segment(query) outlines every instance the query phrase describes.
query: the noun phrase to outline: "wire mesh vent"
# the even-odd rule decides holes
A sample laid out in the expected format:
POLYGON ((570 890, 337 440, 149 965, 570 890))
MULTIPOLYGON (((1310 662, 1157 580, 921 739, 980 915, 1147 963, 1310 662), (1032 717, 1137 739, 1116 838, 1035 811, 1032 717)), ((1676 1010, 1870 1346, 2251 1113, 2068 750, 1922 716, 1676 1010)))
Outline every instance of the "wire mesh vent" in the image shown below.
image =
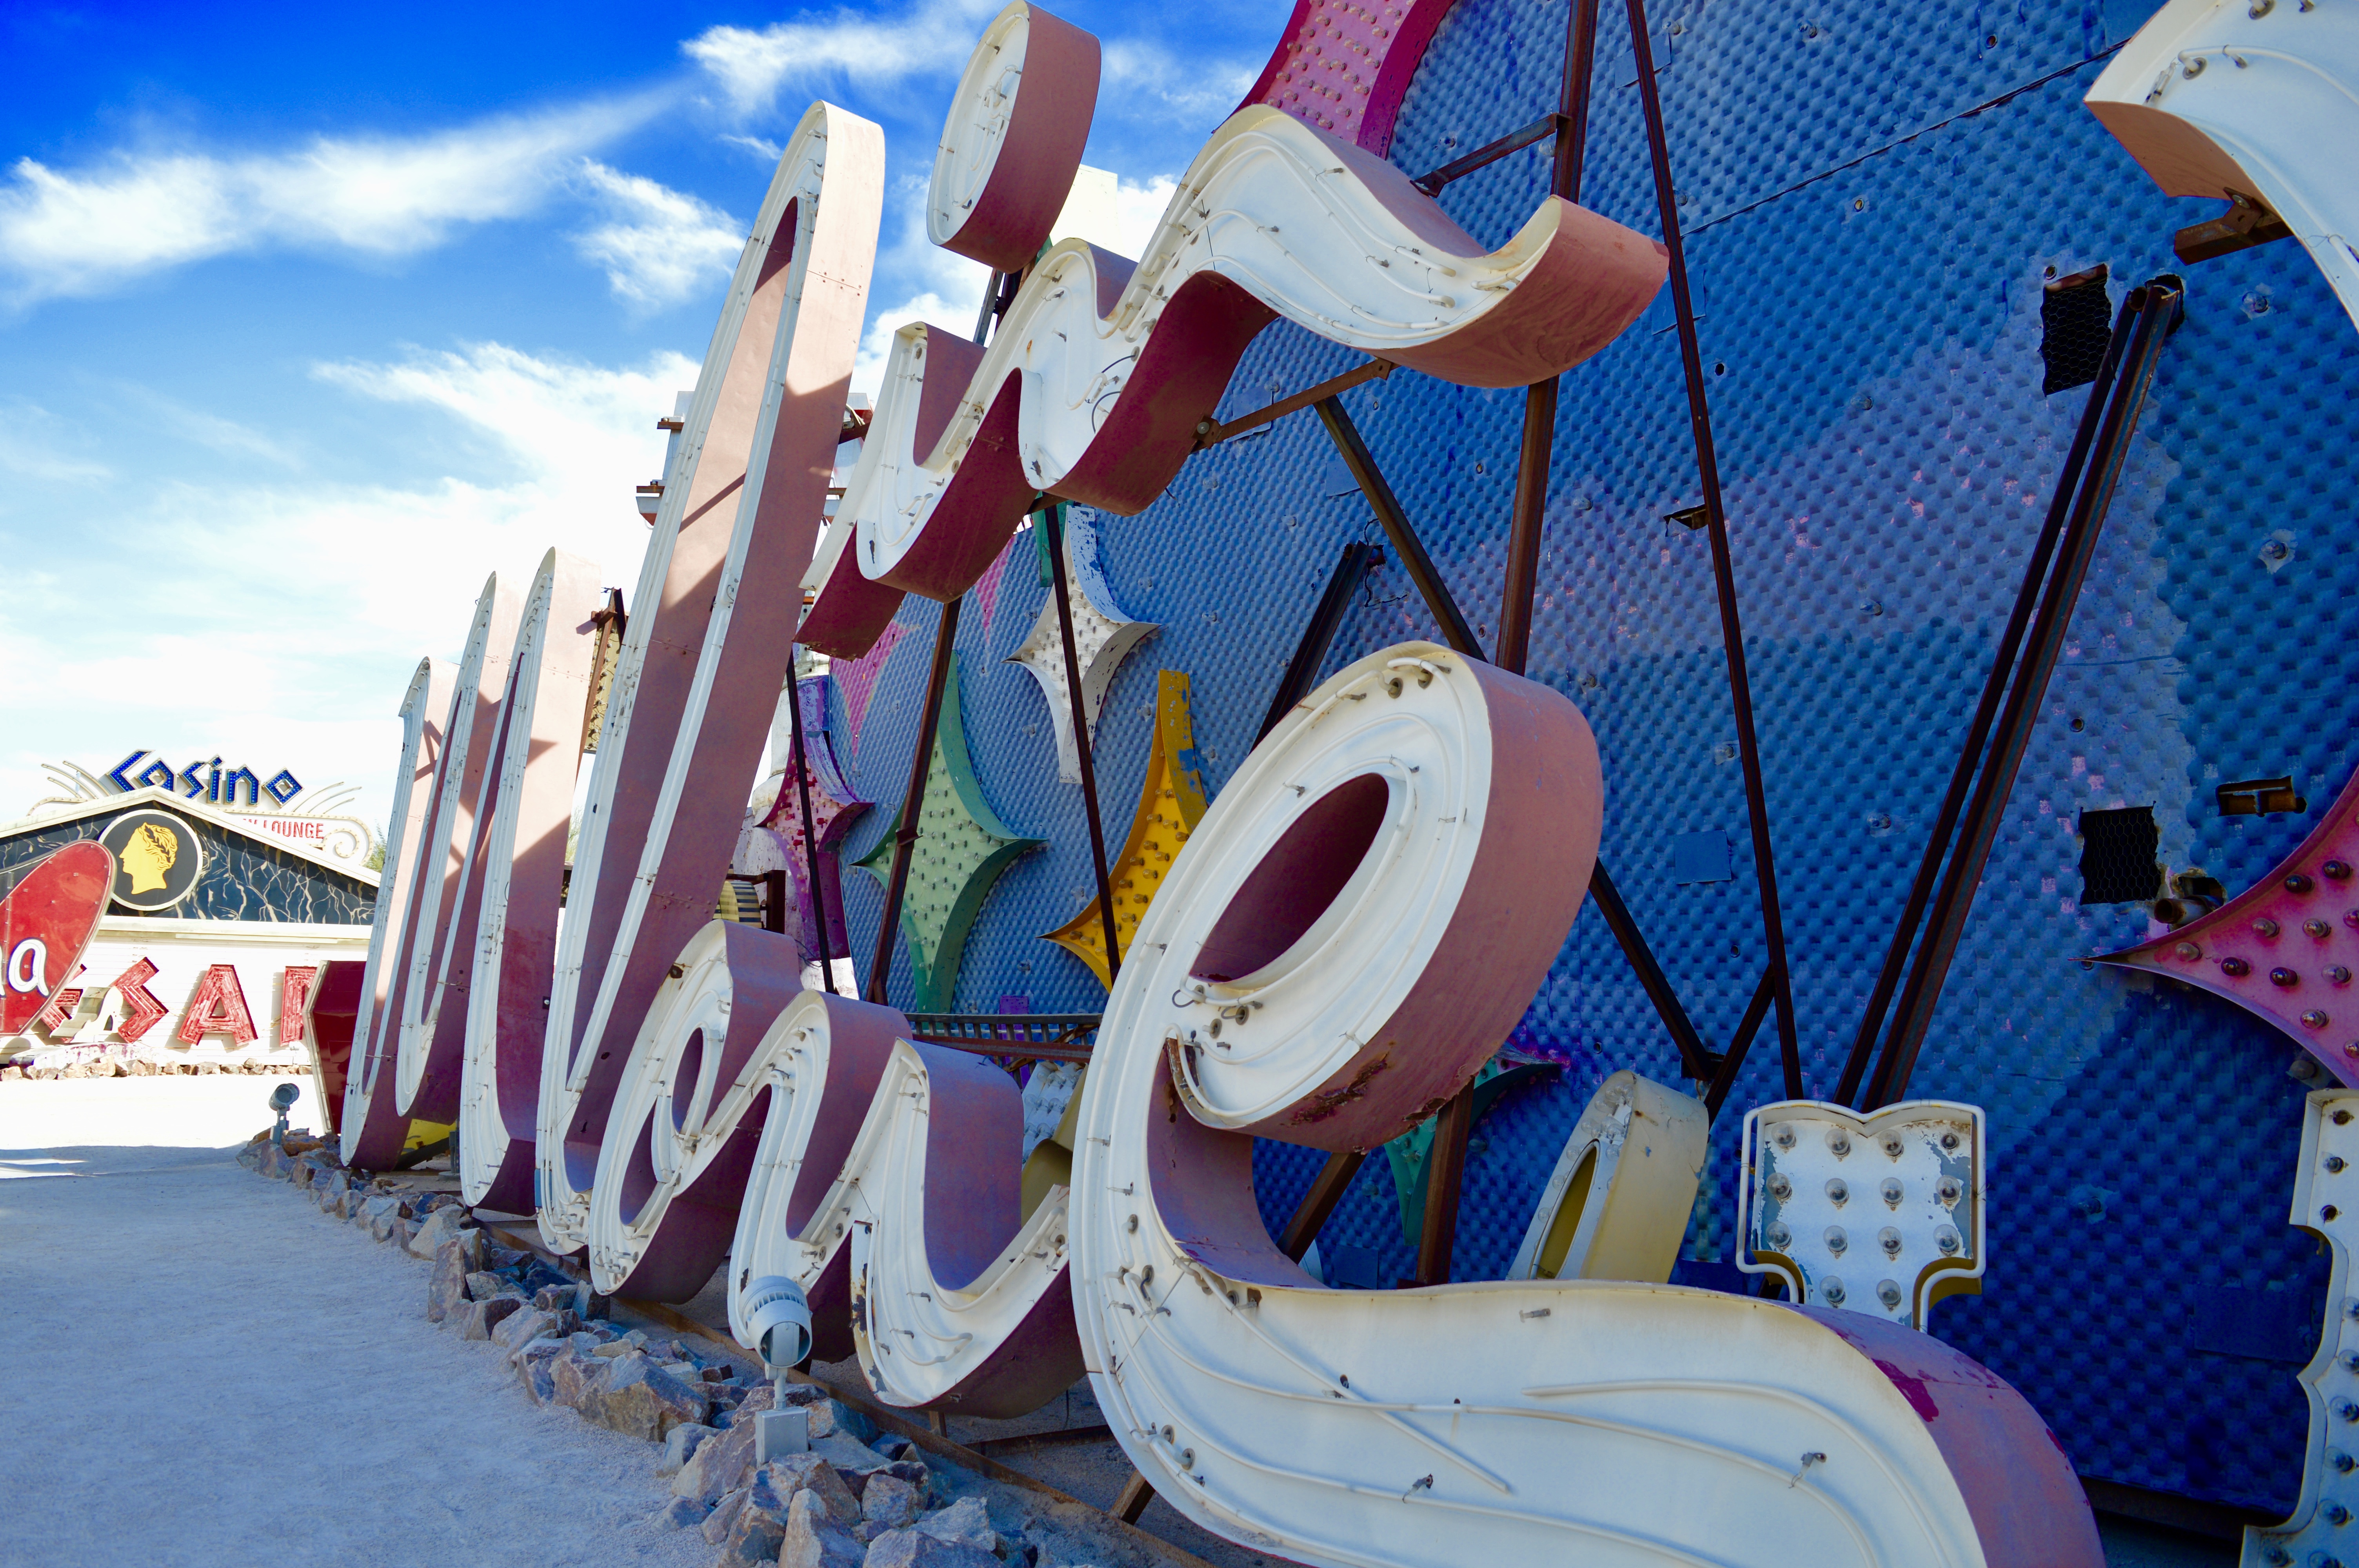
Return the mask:
POLYGON ((2083 810, 2079 816, 2083 847, 2080 867, 2083 881, 2082 904, 2143 902, 2156 898, 2161 891, 2161 871, 2157 861, 2158 830, 2150 806, 2107 810, 2083 810))
POLYGON ((2047 283, 2042 302, 2042 357, 2046 366, 2043 395, 2092 384, 2096 378, 2110 335, 2110 304, 2106 289, 2107 267, 2102 265, 2047 283))

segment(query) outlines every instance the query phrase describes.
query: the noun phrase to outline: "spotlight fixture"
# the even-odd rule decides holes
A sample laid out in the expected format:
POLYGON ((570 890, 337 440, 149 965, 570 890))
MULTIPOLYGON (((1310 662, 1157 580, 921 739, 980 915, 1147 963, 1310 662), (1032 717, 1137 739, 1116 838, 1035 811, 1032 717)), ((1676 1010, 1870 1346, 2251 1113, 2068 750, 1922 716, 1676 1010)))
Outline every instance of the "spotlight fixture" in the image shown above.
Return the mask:
POLYGON ((809 1357, 811 1346, 811 1315, 804 1290, 791 1279, 772 1275, 755 1281, 749 1290, 747 1315, 756 1347, 774 1385, 773 1408, 756 1415, 756 1465, 809 1449, 809 1409, 785 1406, 787 1374, 809 1357))
POLYGON ((292 1083, 282 1083, 275 1087, 268 1098, 268 1105, 275 1114, 276 1119, 272 1133, 272 1142, 283 1148, 288 1129, 288 1114, 299 1098, 299 1087, 292 1083))

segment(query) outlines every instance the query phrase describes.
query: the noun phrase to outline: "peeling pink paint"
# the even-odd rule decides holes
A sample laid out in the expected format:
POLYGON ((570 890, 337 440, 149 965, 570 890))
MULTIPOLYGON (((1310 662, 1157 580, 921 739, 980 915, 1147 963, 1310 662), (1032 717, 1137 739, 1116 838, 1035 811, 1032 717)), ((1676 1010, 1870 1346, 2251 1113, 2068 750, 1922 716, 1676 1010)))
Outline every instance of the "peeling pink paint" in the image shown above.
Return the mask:
POLYGON ((908 627, 897 622, 889 622, 867 653, 853 660, 836 662, 831 669, 843 695, 846 721, 845 756, 856 759, 865 711, 876 682, 898 642, 907 634, 908 627))

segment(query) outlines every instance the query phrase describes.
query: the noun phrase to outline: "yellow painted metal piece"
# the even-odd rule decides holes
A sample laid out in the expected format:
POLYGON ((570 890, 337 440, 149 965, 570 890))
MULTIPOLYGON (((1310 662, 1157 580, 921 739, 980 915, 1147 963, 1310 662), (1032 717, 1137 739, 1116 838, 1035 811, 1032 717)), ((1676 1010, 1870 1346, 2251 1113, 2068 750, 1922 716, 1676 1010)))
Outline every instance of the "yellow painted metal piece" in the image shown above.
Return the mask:
POLYGON ((456 1124, 436 1123, 420 1120, 410 1120, 403 1145, 405 1150, 415 1150, 451 1137, 456 1124))
POLYGON ((1695 1201, 1709 1136, 1709 1118, 1695 1098, 1625 1070, 1612 1075, 1601 1085, 1571 1132, 1538 1206, 1525 1239, 1506 1277, 1509 1279, 1603 1279, 1662 1282, 1669 1279, 1695 1201))
POLYGON ((1021 1184, 1020 1216, 1027 1221, 1058 1187, 1070 1188, 1079 1112, 1086 1073, 1085 1068, 1077 1077, 1071 1099, 1055 1132, 1037 1145, 1024 1165, 1021 1184))
MULTIPOLYGON (((1208 806, 1201 761, 1193 744, 1190 678, 1183 671, 1159 671, 1157 712, 1147 767, 1131 831, 1108 874, 1114 900, 1116 936, 1125 952, 1154 894, 1208 806)), ((1043 937, 1065 948, 1087 965, 1103 985, 1111 982, 1098 900, 1093 897, 1077 916, 1043 937)))

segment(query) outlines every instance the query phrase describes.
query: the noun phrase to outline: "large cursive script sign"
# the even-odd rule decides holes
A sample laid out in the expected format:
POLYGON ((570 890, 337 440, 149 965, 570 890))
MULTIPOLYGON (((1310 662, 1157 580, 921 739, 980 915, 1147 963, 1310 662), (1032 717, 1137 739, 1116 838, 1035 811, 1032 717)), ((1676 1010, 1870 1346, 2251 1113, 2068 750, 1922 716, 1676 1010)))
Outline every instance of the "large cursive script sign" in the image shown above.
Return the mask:
MULTIPOLYGON (((1374 151, 1441 6, 1303 6, 1251 103, 1212 135, 1136 265, 1078 241, 1039 251, 1078 155, 1097 77, 1094 41, 1018 1, 995 20, 962 82, 931 198, 937 238, 1026 275, 992 342, 907 327, 837 526, 814 553, 876 237, 883 165, 877 128, 822 103, 796 128, 747 243, 669 471, 598 751, 555 968, 537 997, 558 783, 519 761, 569 619, 544 574, 522 614, 478 872, 433 880, 461 839, 408 810, 408 881, 382 904, 413 983, 436 983, 412 955, 480 944, 466 1008, 469 1191, 500 1191, 520 1164, 518 1041, 540 1040, 532 1161, 543 1238, 588 1260, 599 1290, 684 1299, 727 1260, 733 1329, 750 1340, 756 1284, 784 1276, 807 1292, 820 1356, 853 1355, 885 1402, 1006 1416, 1038 1407, 1086 1369, 1123 1448, 1158 1493, 1209 1530, 1297 1561, 1342 1566, 1445 1563, 2095 1564, 2102 1554, 2072 1472, 2028 1404, 1986 1370, 1900 1323, 1666 1284, 1703 1149, 1701 1107, 1621 1074, 1600 1094, 1511 1281, 1389 1292, 1329 1291, 1271 1241, 1252 1193, 1253 1139, 1361 1151, 1416 1128, 1465 1085, 1527 1011, 1585 897, 1603 821, 1601 766, 1586 721, 1560 693, 1430 643, 1406 643, 1351 664, 1287 713, 1193 828, 1138 921, 1069 1129, 1071 1185, 1020 1178, 1021 1098, 998 1066, 922 1042, 895 1009, 804 989, 794 940, 712 918, 794 638, 804 565, 817 598, 800 636, 838 654, 869 647, 905 592, 962 594, 1044 492, 1131 513, 1169 481, 1253 333, 1277 319, 1464 385, 1513 385, 1559 374, 1611 341, 1651 299, 1665 266, 1654 242, 1555 199, 1487 253, 1374 151)), ((373 961, 371 997, 431 1041, 431 1003, 398 1011, 373 961)))

